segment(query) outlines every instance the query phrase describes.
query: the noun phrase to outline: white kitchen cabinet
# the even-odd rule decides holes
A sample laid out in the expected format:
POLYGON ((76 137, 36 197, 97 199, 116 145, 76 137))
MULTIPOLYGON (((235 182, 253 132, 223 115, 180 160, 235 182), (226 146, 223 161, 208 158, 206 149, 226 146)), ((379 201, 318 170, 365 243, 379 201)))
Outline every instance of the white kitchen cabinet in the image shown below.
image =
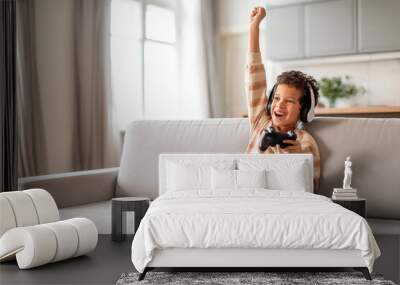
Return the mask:
POLYGON ((400 50, 400 0, 382 0, 378 1, 374 0, 359 0, 358 3, 358 44, 360 52, 375 52, 400 50))
POLYGON ((305 53, 306 57, 346 54, 351 54, 357 52, 356 43, 356 0, 338 0, 336 1, 328 1, 306 4, 305 7, 305 53))
POLYGON ((266 27, 266 50, 267 58, 275 60, 300 58, 304 57, 304 6, 288 6, 286 7, 275 8, 268 11, 266 27))

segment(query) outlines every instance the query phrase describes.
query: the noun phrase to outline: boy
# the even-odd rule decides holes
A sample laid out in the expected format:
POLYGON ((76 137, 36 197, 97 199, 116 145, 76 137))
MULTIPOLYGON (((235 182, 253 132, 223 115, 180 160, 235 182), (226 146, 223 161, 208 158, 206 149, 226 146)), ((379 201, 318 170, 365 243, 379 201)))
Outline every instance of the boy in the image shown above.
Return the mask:
POLYGON ((270 146, 262 153, 312 153, 314 160, 314 190, 318 189, 320 176, 320 158, 318 146, 312 136, 307 132, 297 127, 300 121, 309 122, 313 116, 313 108, 318 104, 318 87, 315 79, 299 71, 291 71, 285 72, 278 76, 277 81, 271 92, 269 97, 266 96, 266 78, 264 66, 262 63, 259 45, 259 25, 262 19, 266 16, 266 10, 262 7, 255 7, 252 11, 250 17, 249 46, 246 69, 246 78, 245 82, 248 107, 248 115, 250 123, 251 131, 249 143, 246 149, 246 153, 255 152, 262 152, 259 148, 259 144, 262 132, 266 127, 273 126, 277 132, 283 132, 294 131, 297 136, 297 140, 284 140, 283 142, 290 145, 284 148, 277 146, 270 146))

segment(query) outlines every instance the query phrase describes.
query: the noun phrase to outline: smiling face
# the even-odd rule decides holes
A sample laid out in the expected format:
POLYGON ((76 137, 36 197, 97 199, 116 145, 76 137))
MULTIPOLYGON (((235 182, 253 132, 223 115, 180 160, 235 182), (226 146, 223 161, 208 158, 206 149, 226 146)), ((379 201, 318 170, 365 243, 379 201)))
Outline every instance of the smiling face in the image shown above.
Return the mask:
POLYGON ((300 114, 301 106, 300 100, 303 94, 300 90, 295 87, 285 84, 279 84, 276 88, 274 93, 274 97, 272 102, 271 109, 272 122, 275 128, 276 128, 281 132, 286 132, 295 129, 297 122, 300 118, 300 114))

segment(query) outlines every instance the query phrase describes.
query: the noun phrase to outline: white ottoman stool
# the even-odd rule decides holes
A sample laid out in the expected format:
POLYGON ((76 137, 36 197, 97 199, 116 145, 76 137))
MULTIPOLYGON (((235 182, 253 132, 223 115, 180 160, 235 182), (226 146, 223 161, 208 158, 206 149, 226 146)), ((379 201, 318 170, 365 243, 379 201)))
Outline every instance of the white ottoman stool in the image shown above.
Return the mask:
POLYGON ((4 261, 16 258, 18 265, 20 269, 26 269, 61 260, 82 255, 94 250, 97 244, 98 238, 97 228, 93 222, 85 218, 75 218, 58 222, 59 216, 58 209, 51 195, 46 191, 42 189, 29 189, 31 190, 8 192, 0 193, 0 214, 1 218, 0 227, 0 261, 4 261))

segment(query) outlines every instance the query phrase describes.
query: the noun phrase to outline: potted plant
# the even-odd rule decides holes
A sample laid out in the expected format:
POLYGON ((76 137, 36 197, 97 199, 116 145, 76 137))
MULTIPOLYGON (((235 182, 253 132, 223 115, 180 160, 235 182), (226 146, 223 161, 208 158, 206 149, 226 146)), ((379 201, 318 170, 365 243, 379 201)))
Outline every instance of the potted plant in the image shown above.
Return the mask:
POLYGON ((350 82, 350 76, 346 75, 343 81, 341 77, 337 77, 327 78, 325 77, 318 81, 318 83, 321 93, 321 95, 327 98, 329 103, 329 107, 334 107, 335 103, 338 98, 346 98, 360 94, 364 94, 366 90, 362 87, 359 87, 351 83, 350 82))

